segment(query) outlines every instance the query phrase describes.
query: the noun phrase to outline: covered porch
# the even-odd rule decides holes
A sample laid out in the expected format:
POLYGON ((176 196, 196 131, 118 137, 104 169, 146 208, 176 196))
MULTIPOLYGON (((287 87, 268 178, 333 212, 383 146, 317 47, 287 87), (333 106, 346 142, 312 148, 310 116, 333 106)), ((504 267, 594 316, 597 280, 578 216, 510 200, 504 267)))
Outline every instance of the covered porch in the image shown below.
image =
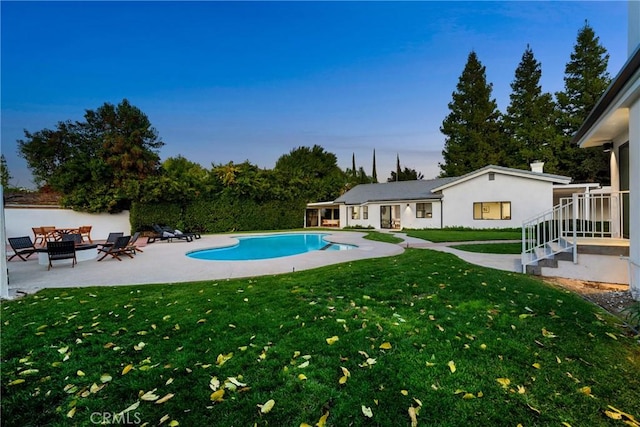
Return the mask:
POLYGON ((304 219, 304 228, 313 227, 321 227, 340 228, 340 205, 333 202, 316 202, 307 204, 304 219))

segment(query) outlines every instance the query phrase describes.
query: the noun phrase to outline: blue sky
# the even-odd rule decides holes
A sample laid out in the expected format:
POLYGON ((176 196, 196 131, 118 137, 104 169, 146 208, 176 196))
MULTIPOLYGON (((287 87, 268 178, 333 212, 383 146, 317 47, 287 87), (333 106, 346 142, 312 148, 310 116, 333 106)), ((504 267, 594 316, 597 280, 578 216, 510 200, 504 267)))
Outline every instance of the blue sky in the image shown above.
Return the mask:
POLYGON ((399 155, 402 165, 421 171, 428 179, 436 176, 445 138, 438 129, 449 111, 447 106, 471 50, 475 50, 486 71, 501 112, 506 110, 516 68, 528 43, 542 66, 542 88, 552 93, 563 89, 564 68, 570 57, 579 30, 587 19, 610 55, 609 71, 613 78, 627 59, 627 1, 445 2, 418 1, 410 2, 168 2, 1 2, 1 149, 7 160, 13 185, 31 187, 31 174, 18 154, 16 141, 23 137, 23 129, 33 131, 54 127, 59 120, 82 120, 85 110, 127 99, 147 114, 165 144, 160 158, 181 155, 208 168, 220 163, 249 161, 261 167, 272 168, 279 157, 297 147, 318 144, 337 155, 340 167, 350 167, 353 152, 357 163, 371 173, 372 153, 375 148, 378 178, 386 181, 399 155))

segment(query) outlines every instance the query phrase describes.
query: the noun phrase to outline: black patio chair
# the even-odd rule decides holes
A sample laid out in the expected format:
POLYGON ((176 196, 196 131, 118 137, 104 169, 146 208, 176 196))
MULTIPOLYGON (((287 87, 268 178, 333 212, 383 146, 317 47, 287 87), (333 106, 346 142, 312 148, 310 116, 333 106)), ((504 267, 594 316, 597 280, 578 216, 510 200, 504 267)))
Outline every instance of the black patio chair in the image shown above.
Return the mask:
POLYGON ((74 242, 75 245, 79 245, 83 243, 83 239, 80 233, 67 233, 62 235, 62 241, 70 241, 74 242))
POLYGON ((7 261, 11 261, 14 257, 18 257, 26 262, 28 257, 37 252, 37 248, 35 247, 33 242, 30 237, 26 236, 20 237, 8 238, 9 243, 14 253, 7 261))
POLYGON ((128 246, 131 238, 131 236, 121 236, 116 239, 113 245, 104 247, 98 249, 99 254, 103 253, 102 257, 97 260, 100 261, 109 255, 114 258, 120 261, 123 260, 119 257, 124 254, 130 258, 134 258, 128 250, 128 246))
POLYGON ((98 250, 105 249, 110 246, 111 246, 116 242, 117 238, 124 236, 124 232, 110 232, 105 242, 101 243, 98 244, 98 250))
POLYGON ((68 259, 72 259, 72 269, 77 263, 75 245, 74 241, 68 240, 66 241, 52 241, 48 242, 47 247, 47 251, 49 262, 48 267, 48 271, 53 267, 52 261, 68 259))

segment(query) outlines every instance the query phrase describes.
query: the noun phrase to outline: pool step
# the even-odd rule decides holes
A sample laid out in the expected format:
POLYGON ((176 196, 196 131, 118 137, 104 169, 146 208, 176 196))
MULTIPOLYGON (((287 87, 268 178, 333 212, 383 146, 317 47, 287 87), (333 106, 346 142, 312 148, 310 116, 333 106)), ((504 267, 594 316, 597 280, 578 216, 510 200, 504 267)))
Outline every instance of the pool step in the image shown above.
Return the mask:
POLYGON ((333 245, 333 243, 330 243, 326 245, 320 249, 318 250, 322 251, 327 249, 333 245))

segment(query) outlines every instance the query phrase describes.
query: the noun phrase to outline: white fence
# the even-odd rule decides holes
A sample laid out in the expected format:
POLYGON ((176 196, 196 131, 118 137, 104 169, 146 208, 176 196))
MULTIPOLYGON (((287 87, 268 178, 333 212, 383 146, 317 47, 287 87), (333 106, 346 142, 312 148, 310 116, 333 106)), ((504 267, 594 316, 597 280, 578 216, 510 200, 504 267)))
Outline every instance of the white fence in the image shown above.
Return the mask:
POLYGON ((60 228, 75 228, 85 225, 92 225, 91 238, 97 240, 105 240, 110 232, 123 232, 128 235, 131 230, 128 210, 117 214, 108 214, 104 213, 94 214, 73 211, 68 209, 40 207, 17 207, 5 206, 4 212, 5 216, 6 237, 29 236, 34 239, 32 227, 53 226, 60 228))

